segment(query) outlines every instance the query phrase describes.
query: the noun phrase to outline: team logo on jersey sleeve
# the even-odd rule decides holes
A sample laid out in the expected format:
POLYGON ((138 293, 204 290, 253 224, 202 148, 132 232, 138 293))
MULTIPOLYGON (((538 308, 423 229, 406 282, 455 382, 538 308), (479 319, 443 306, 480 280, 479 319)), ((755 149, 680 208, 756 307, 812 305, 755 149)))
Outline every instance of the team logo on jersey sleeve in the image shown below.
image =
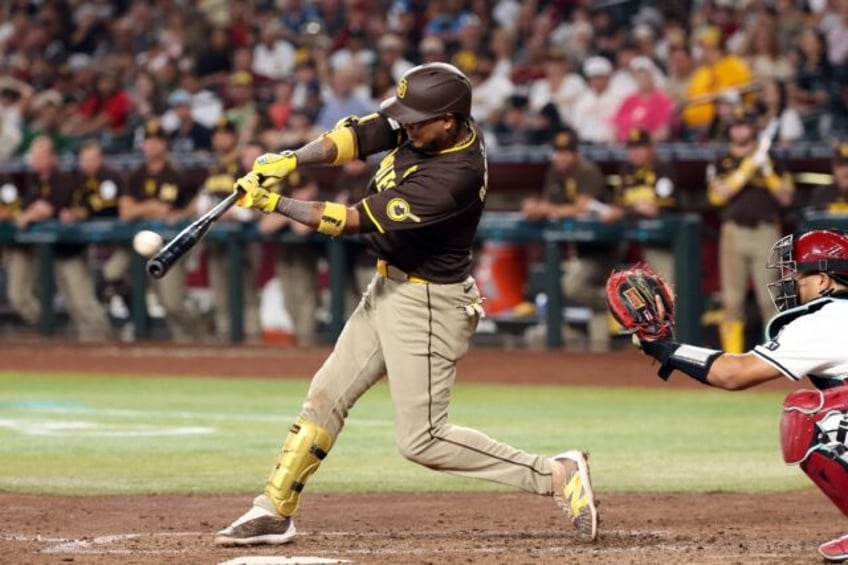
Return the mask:
POLYGON ((0 201, 4 204, 10 204, 14 202, 18 199, 19 195, 19 191, 15 185, 10 183, 5 183, 0 188, 0 201))
POLYGON ((389 219, 397 222, 401 222, 410 219, 416 223, 420 223, 421 219, 411 211, 409 203, 404 198, 394 198, 389 201, 386 207, 386 213, 389 219))
POLYGON ((777 350, 780 346, 779 342, 776 340, 772 339, 764 344, 763 347, 769 351, 773 351, 777 350))
POLYGON ((112 200, 116 198, 118 194, 118 188, 115 182, 110 179, 105 179, 99 186, 99 195, 102 199, 107 200, 112 200))

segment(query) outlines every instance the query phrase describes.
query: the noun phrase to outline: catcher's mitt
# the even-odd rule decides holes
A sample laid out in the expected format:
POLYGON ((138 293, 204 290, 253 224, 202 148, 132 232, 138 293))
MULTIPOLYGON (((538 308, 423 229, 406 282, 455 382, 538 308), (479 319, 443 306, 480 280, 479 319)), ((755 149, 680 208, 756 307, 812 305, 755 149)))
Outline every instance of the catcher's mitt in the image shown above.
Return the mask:
POLYGON ((650 341, 672 337, 674 326, 674 307, 673 292, 669 284, 644 264, 637 264, 626 269, 611 273, 606 283, 606 296, 611 313, 626 331, 634 334, 640 340, 650 341))

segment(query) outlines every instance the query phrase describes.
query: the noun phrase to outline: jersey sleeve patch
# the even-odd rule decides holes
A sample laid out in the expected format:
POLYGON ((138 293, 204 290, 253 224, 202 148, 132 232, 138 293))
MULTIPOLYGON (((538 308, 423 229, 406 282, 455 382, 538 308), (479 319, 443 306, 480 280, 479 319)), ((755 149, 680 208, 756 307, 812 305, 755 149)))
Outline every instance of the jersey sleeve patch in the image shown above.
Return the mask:
POLYGON ((393 198, 386 204, 386 214, 389 219, 396 222, 403 222, 409 219, 416 223, 421 223, 421 218, 412 212, 410 204, 403 198, 393 198))

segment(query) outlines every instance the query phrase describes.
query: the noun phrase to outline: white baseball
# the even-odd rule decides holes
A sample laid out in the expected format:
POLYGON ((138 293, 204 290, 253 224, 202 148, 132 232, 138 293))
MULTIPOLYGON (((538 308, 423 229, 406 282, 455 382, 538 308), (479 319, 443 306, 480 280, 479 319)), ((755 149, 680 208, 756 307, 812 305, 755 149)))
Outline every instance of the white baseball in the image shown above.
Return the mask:
POLYGON ((144 230, 137 232, 133 239, 133 247, 135 251, 144 257, 149 258, 159 252, 163 246, 164 242, 162 236, 155 232, 150 230, 144 230))

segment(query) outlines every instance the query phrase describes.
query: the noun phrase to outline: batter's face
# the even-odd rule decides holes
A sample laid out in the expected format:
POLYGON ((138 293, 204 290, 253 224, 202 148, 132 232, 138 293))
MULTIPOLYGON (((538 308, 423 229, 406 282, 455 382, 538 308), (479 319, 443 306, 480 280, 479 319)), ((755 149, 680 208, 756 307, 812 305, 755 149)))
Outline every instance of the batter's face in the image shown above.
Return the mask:
POLYGON ((432 152, 439 151, 448 147, 451 143, 453 130, 456 126, 456 119, 451 115, 444 115, 419 122, 403 124, 403 126, 406 131, 410 142, 415 149, 426 152, 432 152))

